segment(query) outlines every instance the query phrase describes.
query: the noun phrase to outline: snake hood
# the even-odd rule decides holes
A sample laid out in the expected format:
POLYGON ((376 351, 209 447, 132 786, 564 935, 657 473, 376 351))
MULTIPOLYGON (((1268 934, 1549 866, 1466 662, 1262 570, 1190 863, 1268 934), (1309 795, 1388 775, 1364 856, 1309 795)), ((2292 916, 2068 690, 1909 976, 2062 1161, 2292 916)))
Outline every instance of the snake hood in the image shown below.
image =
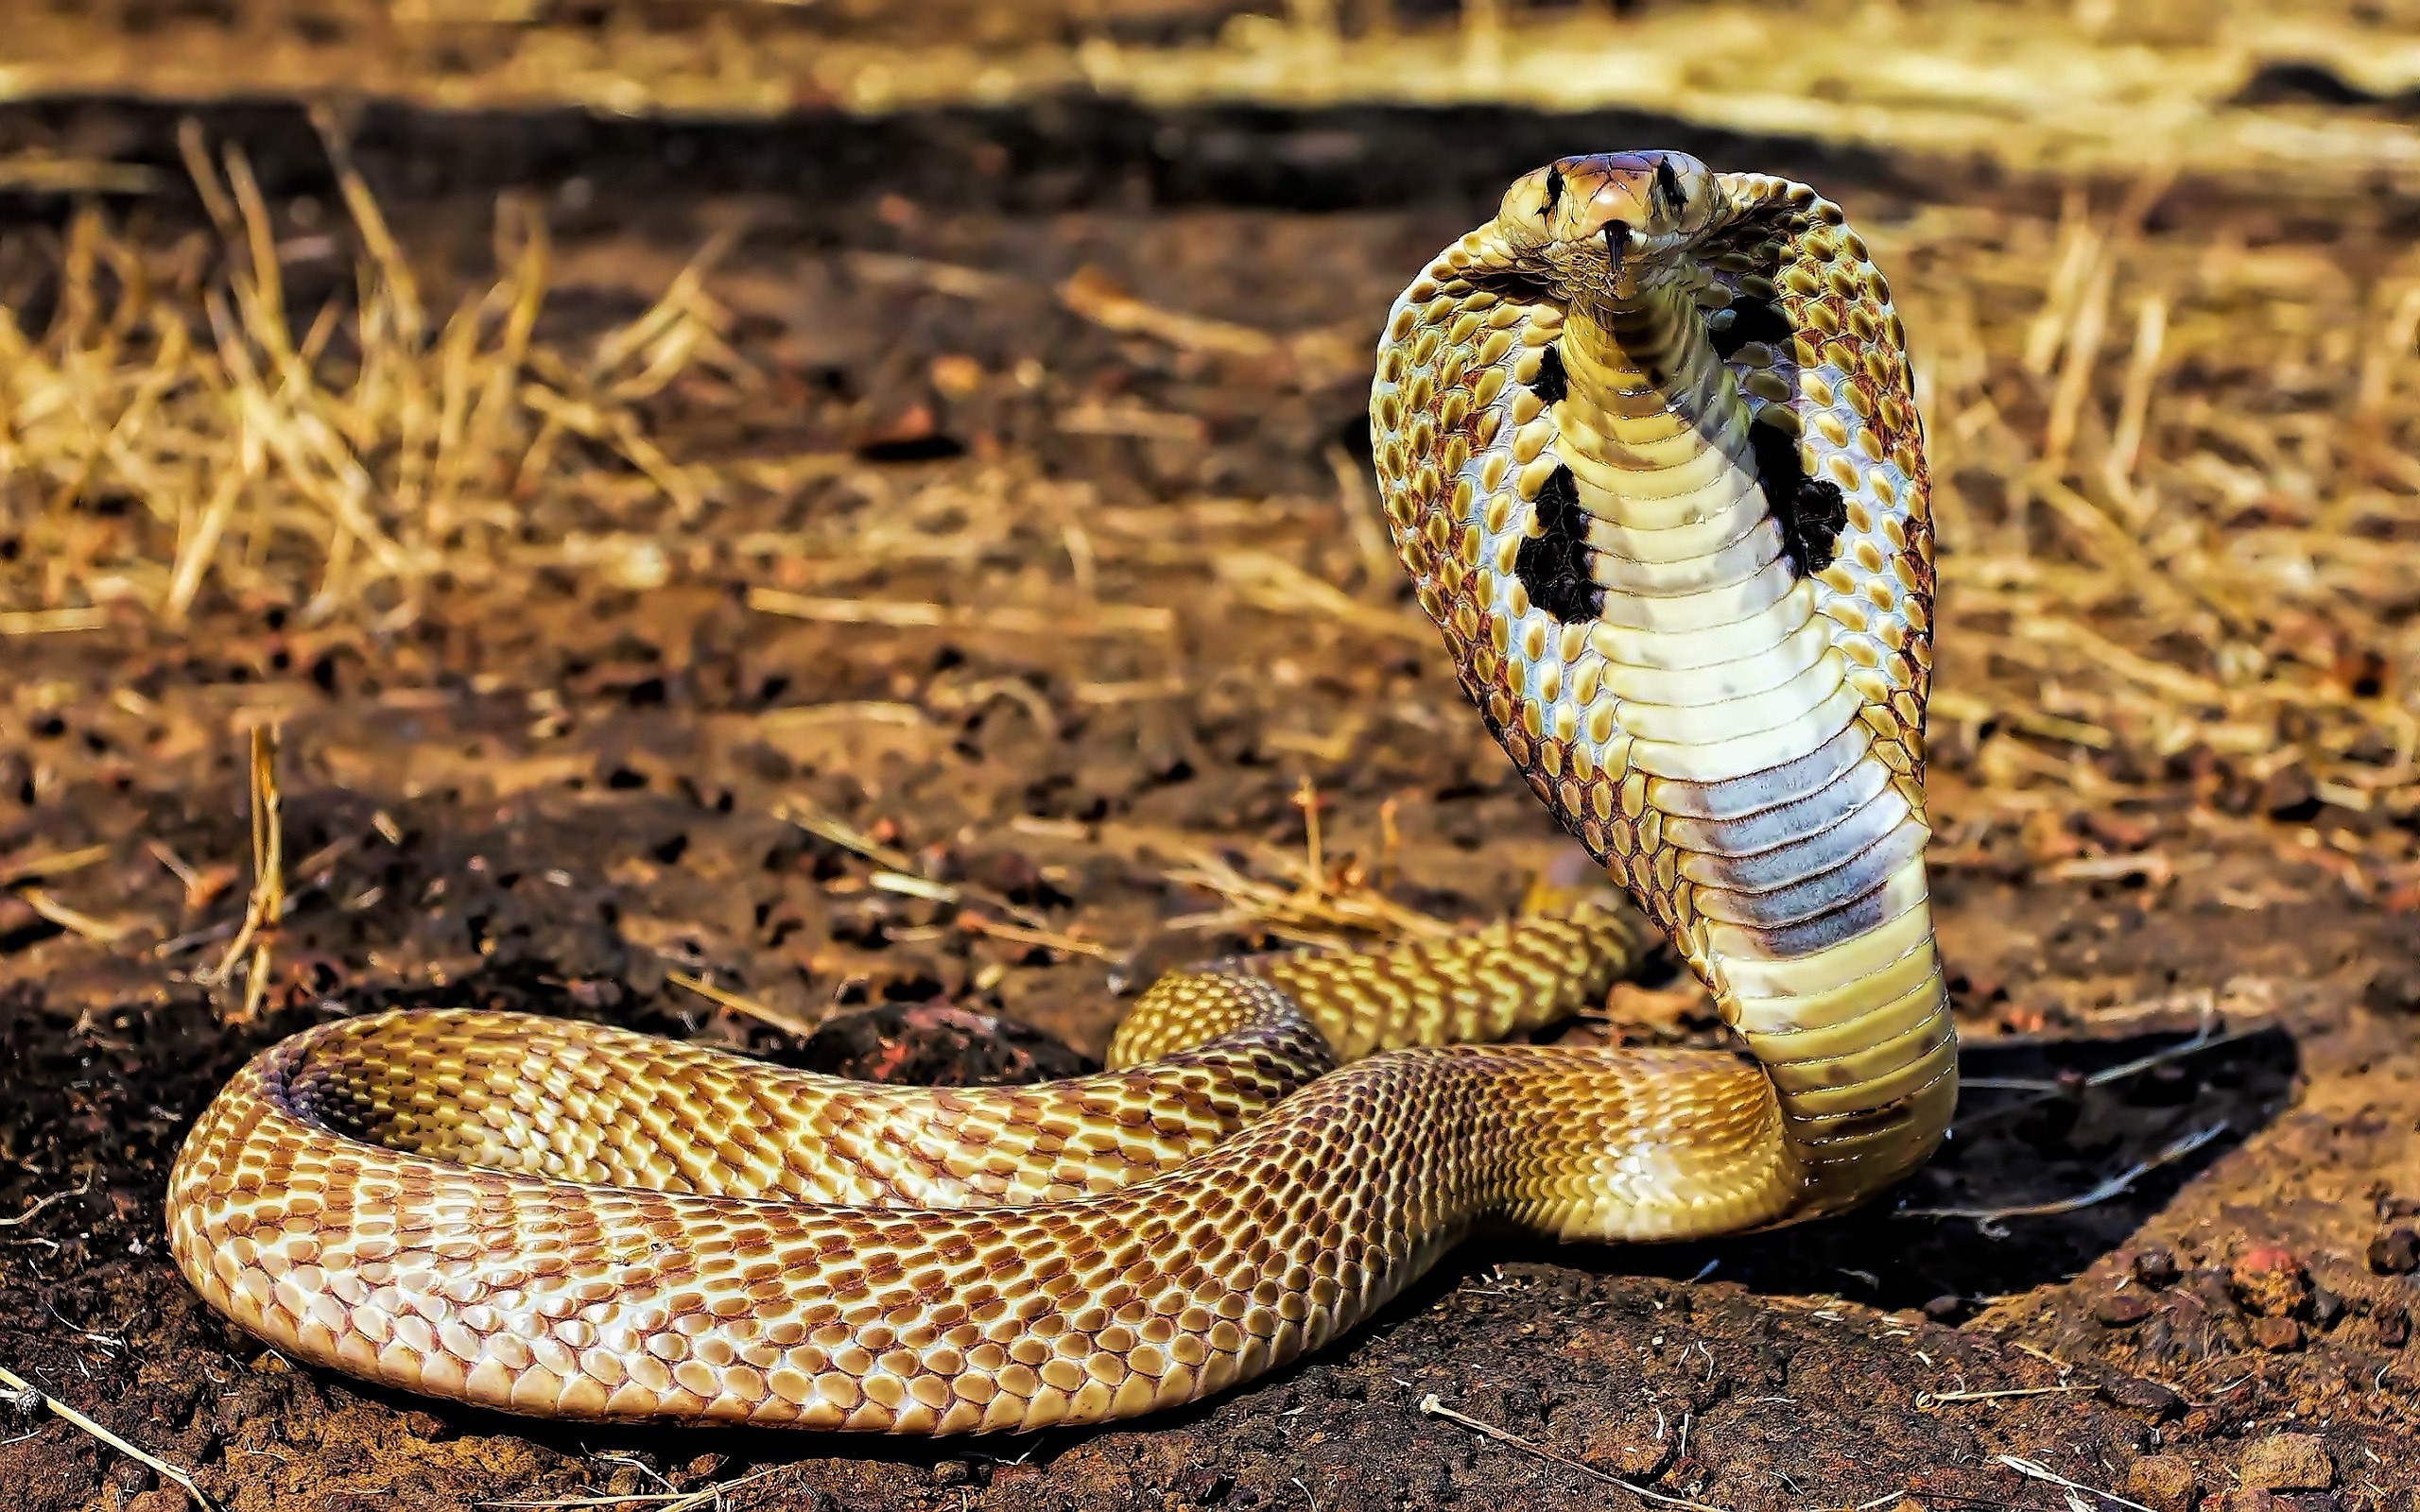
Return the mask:
POLYGON ((1931 928, 1924 863, 1923 719, 1931 669, 1932 531, 1920 423, 1890 289, 1842 211, 1807 186, 1766 175, 1718 172, 1680 152, 1640 151, 1561 158, 1515 180, 1491 219, 1442 251, 1399 297, 1379 345, 1371 406, 1375 472, 1399 555, 1469 694, 1533 789, 1670 937, 1769 1069, 1809 1193, 1798 1214, 1845 1206, 1910 1167, 1939 1138, 1955 1097, 1954 1037, 1931 928))
POLYGON ((1696 158, 1676 152, 1644 151, 1565 157, 1523 176, 1506 192, 1496 218, 1509 249, 1524 263, 1534 263, 1559 297, 1627 301, 1685 276, 1688 249, 1723 220, 1727 203, 1710 169, 1696 158))

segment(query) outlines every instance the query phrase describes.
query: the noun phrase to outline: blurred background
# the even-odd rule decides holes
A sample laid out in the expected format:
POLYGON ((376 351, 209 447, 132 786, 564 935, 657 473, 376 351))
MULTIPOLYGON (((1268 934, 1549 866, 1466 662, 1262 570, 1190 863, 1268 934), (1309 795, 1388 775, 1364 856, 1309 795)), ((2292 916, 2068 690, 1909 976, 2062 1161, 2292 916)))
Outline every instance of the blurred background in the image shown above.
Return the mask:
MULTIPOLYGON (((2130 1505, 2303 1512, 2413 1507, 2420 1028, 2420 3, 2406 0, 1806 3, 1093 0, 0 0, 0 1361, 194 1472, 231 1507, 544 1504, 932 1507, 1599 1506, 1612 1475, 1720 1507, 2130 1505), (1889 276, 1912 340, 1941 536, 1939 681, 1928 722, 1937 910, 1971 1053, 1960 1136, 1897 1205, 1788 1238, 1635 1255, 1473 1249, 1387 1323, 1267 1385, 1128 1433, 926 1452, 668 1435, 606 1442, 430 1409, 280 1368, 197 1309, 160 1252, 158 1194, 182 1127, 246 1053, 329 1012, 465 1001, 606 1019, 878 1079, 1027 1079, 1092 1065, 1132 991, 1165 968, 1222 952, 1375 942, 1467 927, 1567 886, 1575 856, 1478 725, 1402 584, 1368 478, 1369 354, 1393 294, 1525 171, 1561 153, 1653 146, 1807 180, 1844 205, 1889 276), (1560 1460, 1418 1414, 1429 1391, 1560 1460)), ((176 1505, 182 1492, 85 1435, 0 1417, 0 1480, 45 1508, 176 1505)), ((1704 997, 1666 959, 1576 1035, 1720 1044, 1704 997)))

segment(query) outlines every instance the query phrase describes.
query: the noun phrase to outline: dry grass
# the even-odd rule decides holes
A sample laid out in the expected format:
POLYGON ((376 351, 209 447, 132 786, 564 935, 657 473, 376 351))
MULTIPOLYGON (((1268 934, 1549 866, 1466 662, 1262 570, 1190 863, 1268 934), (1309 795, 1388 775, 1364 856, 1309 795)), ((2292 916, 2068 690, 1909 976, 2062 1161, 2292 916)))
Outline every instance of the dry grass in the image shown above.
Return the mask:
MULTIPOLYGON (((2268 64, 2320 65, 2355 89, 2391 97, 2420 86, 2420 9, 2401 0, 2018 0, 1983 4, 1916 0, 1653 0, 1616 14, 1609 4, 1464 0, 1458 15, 1380 0, 924 0, 909 6, 831 6, 752 0, 562 5, 540 0, 251 0, 230 25, 167 12, 131 60, 146 90, 183 99, 363 94, 451 110, 582 106, 613 113, 779 114, 810 105, 866 112, 1094 94, 1154 104, 1513 103, 1551 111, 1629 108, 1723 128, 1992 161, 2021 169, 2123 174, 2149 156, 2173 155, 2200 173, 2272 171, 2350 189, 2376 178, 2420 182, 2420 144, 2400 121, 2238 98, 2268 64)), ((112 22, 57 8, 14 25, 3 90, 18 95, 124 90, 130 58, 112 22)), ((96 167, 29 159, 21 177, 72 176, 96 167)))
MULTIPOLYGON (((411 616, 444 581, 480 582, 541 559, 649 587, 715 536, 764 612, 888 635, 939 627, 1009 637, 1095 636, 1103 680, 1076 687, 1078 705, 1216 697, 1220 679, 1253 677, 1186 635, 1202 615, 1283 614, 1307 666, 1427 636, 1396 602, 1383 546, 1338 519, 1370 513, 1364 484, 1341 467, 1337 498, 1178 499, 1145 509, 1104 507, 1082 483, 1047 482, 1011 457, 902 472, 831 455, 684 466, 648 439, 648 402, 676 379, 720 382, 735 404, 754 389, 700 259, 644 316, 572 353, 541 335, 549 260, 543 223, 510 202, 500 215, 497 278, 441 321, 332 135, 362 257, 355 296, 291 316, 259 196, 240 157, 189 151, 218 224, 216 244, 136 245, 85 213, 59 249, 65 292, 37 336, 3 321, 0 516, 25 545, 0 572, 0 633, 73 632, 130 603, 173 625, 211 594, 324 615, 411 616), (837 482, 836 503, 785 532, 732 531, 726 501, 797 491, 806 480, 837 482), (942 603, 898 590, 920 574, 985 584, 978 601, 942 603), (1152 603, 1106 603, 1096 590, 1104 571, 1147 583, 1152 603)), ((1906 308, 1928 414, 1943 546, 1943 670, 1931 717, 1939 767, 1979 792, 1935 849, 1943 865, 2004 859, 1996 836, 2014 828, 2037 875, 2170 883, 2197 850, 2246 840, 2324 867, 2364 894, 2420 885, 2402 817, 2420 807, 2420 256, 2351 207, 2334 243, 2287 237, 2260 213, 2175 234, 2151 228, 2177 170, 2168 163, 2118 189, 2073 190, 2059 219, 1995 208, 1935 206, 1900 224, 1865 224, 1906 308), (2191 835, 2123 817, 2172 804, 2189 792, 2191 835), (2323 818, 2282 831, 2238 816, 2311 810, 2323 818), (2078 807, 2118 817, 2080 828, 2078 807)), ((1420 930, 1421 921, 1351 914, 1375 893, 1272 863, 1241 869, 1209 856, 1190 875, 1255 920, 1307 935, 1420 930)), ((1315 345, 1313 333, 1253 337, 1087 283, 1060 302, 1129 335, 1246 364, 1315 345)), ((915 726, 1004 697, 1054 735, 1060 713, 1025 681, 948 674, 908 701, 858 707, 915 726)), ((1355 713, 1331 730, 1270 730, 1266 743, 1317 770, 1350 759, 1374 727, 1355 713)), ((1015 285, 1009 276, 919 265, 980 295, 1015 285)), ((804 716, 773 736, 821 739, 804 716)))
POLYGON ((2224 780, 2244 781, 2352 812, 2420 807, 2414 597, 2420 428, 2420 258, 2381 238, 2373 261, 2314 245, 2249 246, 2239 235, 2150 236, 2141 222, 2167 181, 2156 174, 2113 203, 2072 193, 2060 223, 1943 210, 1876 232, 1915 333, 1943 534, 1944 671, 1930 719, 1987 790, 2031 792, 2013 807, 2106 804, 2182 778, 2206 798, 2224 780))
MULTIPOLYGON (((55 311, 36 335, 18 310, 0 306, 0 510, 22 547, 0 584, 12 604, 9 634, 94 627, 104 606, 127 602, 176 626, 211 592, 318 618, 368 607, 395 622, 416 615, 433 583, 480 579, 540 522, 593 515, 596 499, 630 495, 632 479, 684 518, 703 509, 703 484, 662 454, 640 421, 639 404, 696 365, 748 385, 756 375, 720 338, 727 317, 703 291, 704 256, 640 317, 573 353, 540 338, 550 261, 544 224, 527 206, 508 200, 498 215, 498 280, 440 318, 329 123, 321 121, 361 253, 355 291, 303 311, 290 308, 281 248, 248 163, 233 148, 215 161, 197 129, 184 134, 187 162, 216 228, 216 241, 138 246, 92 208, 78 214, 60 250, 55 311)), ((592 564, 638 587, 662 579, 662 562, 634 548, 592 564)))

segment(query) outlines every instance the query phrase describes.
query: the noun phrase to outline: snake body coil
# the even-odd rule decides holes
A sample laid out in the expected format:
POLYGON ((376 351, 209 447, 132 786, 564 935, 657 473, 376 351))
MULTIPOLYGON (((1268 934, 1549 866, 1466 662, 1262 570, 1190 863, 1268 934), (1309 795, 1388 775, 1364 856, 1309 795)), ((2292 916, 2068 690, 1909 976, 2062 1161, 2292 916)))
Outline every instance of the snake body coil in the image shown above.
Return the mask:
POLYGON ((1352 1326, 1481 1221, 1509 1219, 1564 1238, 1648 1239, 1726 1233, 1840 1210, 1901 1177, 1939 1141, 1955 1098, 1954 1041, 1925 897, 1921 725, 1929 670, 1930 538, 1919 426, 1887 290, 1836 209, 1801 186, 1644 152, 1564 160, 1516 181, 1496 217, 1439 256, 1393 307, 1371 407, 1379 477, 1397 546, 1469 692, 1530 782, 1679 945, 1754 1055, 1478 1045, 1595 1002, 1637 951, 1625 917, 1585 910, 1374 955, 1306 958, 1166 978, 1128 1016, 1101 1075, 1021 1089, 880 1089, 592 1025, 483 1012, 386 1013, 312 1028, 259 1055, 203 1113, 170 1177, 171 1248, 210 1305, 285 1350, 361 1377, 465 1401, 561 1418, 744 1421, 919 1434, 1018 1429, 1132 1416, 1244 1381, 1352 1326))

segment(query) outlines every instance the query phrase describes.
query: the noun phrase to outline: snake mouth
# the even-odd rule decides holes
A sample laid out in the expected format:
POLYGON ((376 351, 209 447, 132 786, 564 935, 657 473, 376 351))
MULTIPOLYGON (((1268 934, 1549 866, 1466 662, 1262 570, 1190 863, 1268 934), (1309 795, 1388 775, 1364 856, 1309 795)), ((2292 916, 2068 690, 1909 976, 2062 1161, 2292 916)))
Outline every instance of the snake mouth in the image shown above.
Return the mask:
POLYGON ((1633 237, 1632 228, 1626 221, 1616 219, 1606 222, 1600 232, 1608 260, 1611 277, 1616 286, 1620 285, 1625 259, 1633 237))

